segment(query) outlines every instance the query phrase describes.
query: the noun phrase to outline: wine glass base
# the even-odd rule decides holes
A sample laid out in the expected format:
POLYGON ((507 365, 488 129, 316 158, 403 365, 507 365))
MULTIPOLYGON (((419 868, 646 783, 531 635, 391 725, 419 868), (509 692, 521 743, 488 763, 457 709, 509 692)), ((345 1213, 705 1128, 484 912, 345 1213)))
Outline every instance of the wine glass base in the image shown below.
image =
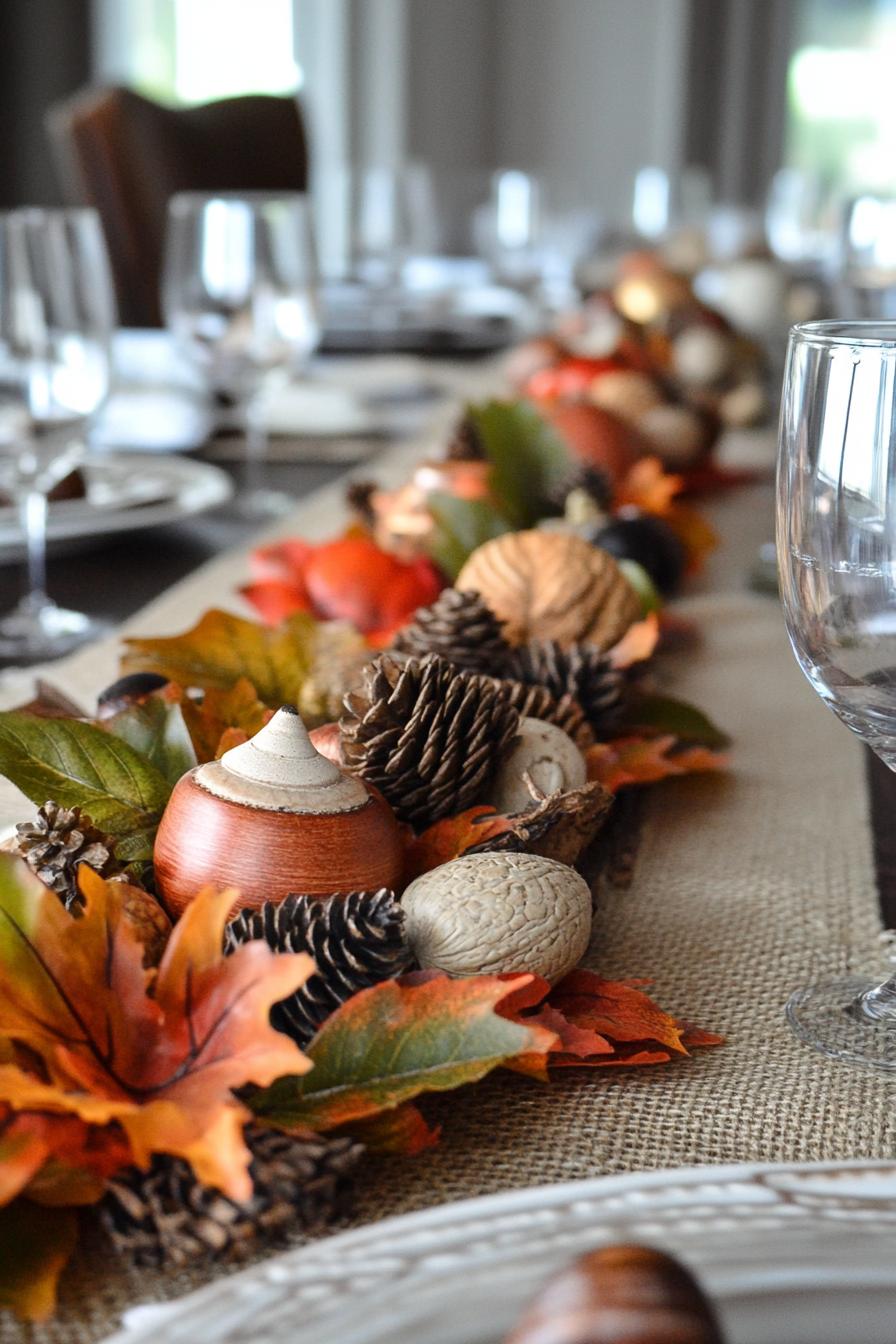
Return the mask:
POLYGON ((13 662, 27 664, 61 657, 83 644, 108 632, 108 623, 81 613, 61 608, 51 603, 33 610, 25 602, 0 620, 0 660, 9 663, 13 662))
POLYGON ((896 1072, 896 1018, 875 1019, 864 1016, 857 1004, 862 996, 875 988, 874 982, 853 978, 845 978, 798 990, 790 997, 785 1010, 788 1023, 799 1040, 832 1059, 878 1071, 896 1072))

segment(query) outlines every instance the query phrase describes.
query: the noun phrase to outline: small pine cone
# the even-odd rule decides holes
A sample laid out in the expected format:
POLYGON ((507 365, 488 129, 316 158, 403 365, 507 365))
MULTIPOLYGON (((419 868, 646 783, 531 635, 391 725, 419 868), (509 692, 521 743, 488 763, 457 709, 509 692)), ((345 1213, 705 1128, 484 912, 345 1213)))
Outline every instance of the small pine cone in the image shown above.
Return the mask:
POLYGON ((78 808, 66 809, 49 800, 38 811, 34 820, 17 824, 16 850, 26 861, 42 882, 56 893, 69 911, 77 911, 84 903, 77 883, 77 871, 81 863, 86 863, 103 877, 112 877, 123 870, 114 855, 115 840, 95 827, 91 819, 78 808))
POLYGON ((464 415, 456 425, 451 439, 446 447, 445 454, 446 459, 458 461, 481 461, 486 459, 486 453, 478 430, 475 423, 469 415, 464 415))
POLYGON ((226 927, 224 950, 228 955, 248 940, 263 939, 277 952, 306 952, 313 957, 317 970, 293 995, 274 1006, 271 1016, 272 1024, 304 1047, 335 1008, 359 991, 403 972, 412 958, 405 940, 403 911, 391 891, 381 889, 375 892, 360 892, 320 899, 304 895, 290 895, 281 903, 267 902, 258 910, 243 910, 226 927))
POLYGON ((321 1232, 343 1206, 349 1177, 364 1150, 350 1138, 294 1137, 254 1125, 244 1135, 252 1154, 253 1194, 246 1203, 236 1203, 216 1189, 201 1184, 186 1161, 156 1154, 148 1172, 131 1167, 110 1180, 100 1207, 101 1220, 116 1250, 142 1267, 181 1266, 202 1258, 240 1260, 260 1237, 294 1230, 321 1232))
POLYGON ((378 787, 400 817, 418 829, 444 817, 453 816, 475 802, 518 731, 519 715, 490 677, 460 672, 445 660, 431 653, 422 659, 411 658, 403 665, 387 655, 380 655, 363 670, 363 686, 345 697, 346 714, 340 722, 345 767, 378 787))
POLYGON ((583 751, 594 744, 594 734, 586 718, 582 707, 575 698, 567 694, 556 699, 546 687, 514 680, 502 680, 495 683, 518 712, 521 718, 529 717, 546 721, 554 724, 568 734, 576 744, 583 751))
POLYGON ((376 482, 363 480, 349 481, 346 487, 345 496, 346 503, 351 512, 367 527, 373 527, 375 520, 375 515, 372 500, 378 489, 376 482))
POLYGON ((498 677, 510 653, 510 647, 501 634, 501 624, 478 594, 447 587, 433 604, 416 612, 413 622, 400 631, 394 640, 393 647, 396 652, 420 658, 433 652, 463 671, 482 672, 498 677))
POLYGON ((606 472, 597 467, 582 464, 577 466, 560 480, 550 493, 550 501, 563 511, 568 496, 575 491, 580 491, 586 494, 600 513, 608 513, 612 504, 614 492, 612 479, 606 472))
POLYGON ((623 676, 612 665, 608 658, 592 645, 577 643, 564 648, 554 641, 535 640, 516 648, 509 659, 506 674, 525 683, 545 687, 558 701, 565 695, 571 696, 582 706, 587 720, 598 737, 613 728, 621 706, 623 690, 623 676))

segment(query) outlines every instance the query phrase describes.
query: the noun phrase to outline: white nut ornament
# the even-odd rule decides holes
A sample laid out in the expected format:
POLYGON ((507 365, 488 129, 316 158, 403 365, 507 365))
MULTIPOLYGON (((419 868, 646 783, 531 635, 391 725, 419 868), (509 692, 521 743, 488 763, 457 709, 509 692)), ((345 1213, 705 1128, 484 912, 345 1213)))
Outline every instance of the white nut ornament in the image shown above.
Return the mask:
POLYGON ((492 779, 486 800, 500 813, 509 814, 525 811, 543 797, 581 787, 587 780, 587 767, 584 757, 569 735, 552 723, 528 717, 520 721, 516 743, 492 779))
POLYGON ((416 959, 423 968, 440 970, 455 976, 529 971, 555 983, 577 965, 588 947, 591 927, 591 894, 587 883, 570 866, 540 856, 520 853, 488 852, 463 856, 429 872, 411 883, 402 897, 407 937, 416 959))

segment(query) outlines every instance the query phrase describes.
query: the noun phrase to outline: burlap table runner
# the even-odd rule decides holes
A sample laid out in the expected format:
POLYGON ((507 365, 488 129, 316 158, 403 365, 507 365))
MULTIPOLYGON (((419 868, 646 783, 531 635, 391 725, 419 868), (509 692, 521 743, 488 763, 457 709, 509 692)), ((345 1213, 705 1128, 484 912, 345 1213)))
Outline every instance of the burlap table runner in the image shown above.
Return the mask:
MULTIPOLYGON (((881 1077, 831 1063, 795 1043, 784 1024, 781 1007, 791 989, 814 978, 856 969, 880 969, 879 925, 861 748, 821 705, 795 667, 776 604, 746 591, 746 569, 772 525, 769 489, 750 489, 712 509, 726 543, 701 588, 679 608, 701 622, 703 646, 664 664, 668 688, 696 701, 731 732, 736 742, 730 776, 674 780, 651 791, 633 888, 602 893, 589 963, 609 976, 649 976, 664 1007, 727 1035, 728 1045, 670 1066, 566 1075, 547 1087, 508 1074, 426 1103, 427 1115, 444 1126, 441 1145, 416 1159, 376 1159, 363 1170, 355 1197, 352 1220, 360 1223, 442 1202, 521 1186, 624 1171, 703 1163, 891 1157, 896 1149, 896 1095, 881 1077)), ((223 1272, 212 1268, 177 1274, 146 1273, 118 1266, 98 1238, 88 1240, 64 1278, 59 1315, 39 1330, 2 1319, 0 1342, 87 1344, 112 1332, 128 1305, 174 1297, 223 1272)), ((230 600, 230 588, 245 573, 243 556, 222 557, 160 600, 132 624, 143 632, 181 629, 210 604, 230 600)), ((57 680, 84 700, 111 676, 115 659, 110 646, 72 658, 57 680)), ((339 492, 329 491, 306 505, 290 525, 319 534, 331 529, 339 492)), ((409 455, 406 449, 383 462, 386 475, 403 472, 409 455)), ((17 806, 8 793, 0 803, 9 815, 17 806)))

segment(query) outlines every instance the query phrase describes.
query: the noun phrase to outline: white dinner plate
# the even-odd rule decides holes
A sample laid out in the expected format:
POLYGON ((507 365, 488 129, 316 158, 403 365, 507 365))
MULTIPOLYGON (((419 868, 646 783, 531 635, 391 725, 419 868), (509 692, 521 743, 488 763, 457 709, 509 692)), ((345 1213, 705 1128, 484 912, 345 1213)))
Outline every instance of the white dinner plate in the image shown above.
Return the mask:
MULTIPOLYGON (((233 484, 228 474, 213 465, 175 456, 151 457, 144 454, 111 453, 88 457, 80 467, 86 478, 87 497, 51 503, 48 512, 48 542, 55 551, 84 549, 118 534, 178 521, 224 504, 233 494, 233 484)), ((24 556, 24 541, 15 510, 10 506, 0 507, 0 563, 14 561, 24 556)))
POLYGON ((256 1344, 497 1344, 547 1276, 588 1248, 625 1241, 670 1250, 695 1272, 718 1307, 729 1344, 892 1344, 896 1336, 896 1163, 844 1163, 693 1168, 619 1176, 520 1191, 438 1207, 329 1238, 234 1273, 174 1303, 133 1309, 110 1344, 256 1344))

